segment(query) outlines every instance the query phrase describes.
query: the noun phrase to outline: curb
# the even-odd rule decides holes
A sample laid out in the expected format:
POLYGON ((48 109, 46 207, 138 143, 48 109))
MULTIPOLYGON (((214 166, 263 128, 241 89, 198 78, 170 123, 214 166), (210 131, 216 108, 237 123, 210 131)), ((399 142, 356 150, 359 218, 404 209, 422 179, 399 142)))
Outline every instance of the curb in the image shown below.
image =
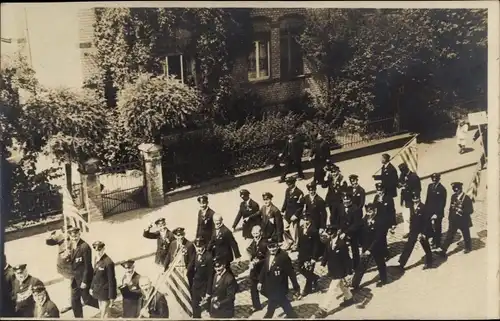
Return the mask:
MULTIPOLYGON (((445 174, 460 170, 477 165, 477 162, 472 162, 474 163, 469 163, 455 168, 444 170, 445 171, 435 172, 442 175, 445 174)), ((144 254, 134 258, 126 259, 128 260, 132 260, 136 261, 150 257, 155 255, 155 252, 149 252, 151 253, 144 254)), ((55 279, 45 282, 45 285, 48 286, 61 282, 65 279, 62 277, 55 279)), ((421 180, 429 179, 431 177, 432 173, 424 176, 420 176, 421 180)), ((366 195, 372 195, 376 193, 376 190, 371 190, 366 192, 366 195)), ((127 260, 123 260, 121 261, 115 262, 115 265, 120 265, 127 260)))

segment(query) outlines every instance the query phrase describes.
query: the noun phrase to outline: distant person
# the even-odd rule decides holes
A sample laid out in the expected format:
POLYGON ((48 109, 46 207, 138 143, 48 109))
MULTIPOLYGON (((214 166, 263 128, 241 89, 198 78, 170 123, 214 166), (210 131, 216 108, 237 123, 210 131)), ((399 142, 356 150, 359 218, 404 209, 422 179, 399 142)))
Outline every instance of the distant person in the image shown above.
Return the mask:
POLYGON ((469 126, 465 120, 460 120, 456 131, 457 144, 459 149, 459 154, 463 154, 465 152, 465 148, 467 143, 467 135, 469 128, 469 126))
POLYGON ((374 180, 380 180, 386 191, 386 195, 387 195, 393 198, 397 196, 398 178, 398 174, 396 169, 390 162, 390 155, 385 153, 381 157, 382 166, 380 175, 373 175, 374 180))
POLYGON ((242 200, 240 204, 239 210, 232 226, 234 232, 241 219, 243 219, 242 234, 245 239, 252 239, 252 228, 257 225, 260 225, 259 204, 252 199, 251 199, 249 190, 243 189, 240 192, 240 196, 242 200))
POLYGON ((327 142, 323 139, 322 135, 318 133, 310 153, 310 160, 314 167, 314 176, 313 180, 316 184, 321 185, 323 184, 323 180, 325 175, 324 168, 326 164, 326 160, 330 157, 330 149, 327 142))
POLYGON ((292 134, 289 134, 283 150, 279 155, 279 158, 283 160, 285 164, 284 170, 282 174, 280 182, 284 182, 287 174, 291 173, 293 168, 297 170, 299 179, 304 179, 305 177, 303 173, 302 163, 303 145, 301 141, 296 137, 292 134))

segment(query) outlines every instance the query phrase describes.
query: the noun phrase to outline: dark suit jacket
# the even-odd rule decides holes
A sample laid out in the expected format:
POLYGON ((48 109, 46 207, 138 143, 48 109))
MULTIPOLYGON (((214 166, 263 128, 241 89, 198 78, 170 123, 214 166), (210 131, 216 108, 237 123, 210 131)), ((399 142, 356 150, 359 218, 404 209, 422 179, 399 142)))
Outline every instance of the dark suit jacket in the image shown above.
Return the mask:
POLYGON ((319 142, 315 140, 313 147, 310 152, 310 157, 313 157, 313 164, 316 166, 324 166, 326 161, 330 156, 330 148, 327 142, 323 140, 319 142))
POLYGON ((346 190, 350 191, 352 194, 352 200, 353 204, 362 209, 364 208, 366 199, 366 194, 365 189, 358 185, 356 188, 349 186, 346 190))
POLYGON ((117 295, 117 285, 115 273, 115 264, 107 254, 104 254, 96 263, 94 269, 94 274, 90 288, 93 297, 99 300, 112 300, 116 299, 117 295))
POLYGON ((200 209, 198 212, 198 217, 197 228, 196 237, 203 237, 207 243, 211 238, 214 228, 213 215, 216 213, 210 208, 208 208, 205 217, 202 217, 202 212, 200 209))
POLYGON ((211 318, 233 318, 235 311, 235 296, 238 290, 238 285, 233 274, 227 270, 219 279, 215 274, 208 294, 211 296, 210 313, 211 318), (215 300, 219 303, 219 307, 216 309, 213 304, 215 300))
POLYGON ((136 318, 139 316, 140 308, 140 302, 142 295, 142 293, 139 287, 139 282, 140 276, 138 273, 134 272, 131 279, 131 284, 124 284, 126 278, 125 274, 122 279, 122 283, 119 288, 123 299, 122 304, 123 308, 123 318, 136 318))
POLYGON ((15 317, 15 308, 16 302, 15 298, 13 294, 13 285, 15 277, 11 266, 7 265, 4 269, 2 276, 1 285, 1 293, 2 295, 1 300, 2 304, 1 307, 0 316, 5 317, 15 317))
MULTIPOLYGON (((150 315, 149 319, 150 318, 169 318, 169 309, 167 301, 164 295, 158 292, 156 292, 154 296, 154 297, 149 304, 147 309, 150 315)), ((146 303, 148 298, 144 296, 142 296, 141 305, 141 309, 144 307, 146 303)))
POLYGON ((432 183, 428 185, 426 199, 426 204, 431 214, 436 214, 437 216, 442 218, 444 215, 444 210, 446 205, 447 197, 447 192, 445 187, 440 183, 436 184, 432 183))
POLYGON ((359 236, 362 225, 363 214, 360 208, 359 208, 354 205, 352 205, 346 209, 343 205, 339 209, 339 224, 340 230, 351 238, 354 238, 359 236))
POLYGON ((266 255, 268 251, 267 245, 267 241, 263 236, 258 243, 257 245, 255 240, 252 241, 247 249, 247 251, 250 257, 250 261, 255 260, 259 261, 254 266, 254 267, 250 272, 250 278, 254 280, 258 280, 266 255))
POLYGON ((303 146, 302 142, 295 138, 296 139, 293 139, 291 143, 287 140, 283 149, 282 153, 285 160, 294 161, 300 161, 303 153, 303 146))
POLYGON ((304 197, 304 207, 305 213, 309 214, 312 218, 313 224, 317 229, 326 227, 327 216, 326 207, 326 203, 320 196, 316 194, 313 199, 309 194, 304 197))
POLYGON ((386 217, 382 211, 382 213, 378 213, 372 218, 365 216, 363 219, 363 224, 361 228, 361 237, 362 241, 361 243, 363 251, 367 251, 368 250, 373 253, 382 253, 385 249, 385 245, 386 233, 389 227, 387 215, 386 217))
POLYGON ((308 261, 312 259, 316 259, 320 257, 323 253, 319 253, 320 247, 320 238, 318 230, 312 223, 306 231, 302 226, 299 228, 298 245, 298 261, 301 262, 308 261))
POLYGON ((192 286, 191 291, 199 293, 200 297, 204 297, 208 290, 209 285, 211 285, 211 281, 214 273, 213 264, 213 257, 211 251, 206 251, 201 255, 201 259, 199 261, 196 253, 193 257, 188 267, 189 274, 193 276, 192 282, 192 286))
POLYGON ((293 190, 290 188, 286 189, 284 202, 281 211, 284 212, 284 217, 288 222, 290 219, 294 214, 299 220, 302 215, 302 211, 304 204, 303 202, 304 198, 304 193, 297 186, 293 190))
MULTIPOLYGON (((191 242, 184 238, 182 242, 181 249, 182 247, 185 249, 184 258, 184 264, 188 267, 193 258, 196 254, 196 251, 193 244, 191 242)), ((168 253, 165 259, 164 264, 165 269, 166 271, 169 267, 171 262, 175 259, 175 255, 177 254, 178 244, 178 240, 173 240, 169 247, 168 253)))
POLYGON ((35 303, 33 298, 31 288, 37 285, 43 285, 43 283, 38 279, 29 275, 21 284, 17 279, 14 279, 13 284, 13 297, 16 298, 16 317, 23 317, 27 318, 29 317, 33 317, 35 303))
POLYGON ((407 175, 401 174, 399 180, 400 186, 403 186, 401 192, 401 204, 407 207, 411 206, 412 202, 412 197, 414 193, 420 195, 421 189, 421 184, 420 179, 417 174, 410 171, 407 175))
POLYGON ((241 202, 239 210, 232 226, 233 230, 238 225, 239 221, 243 218, 243 219, 248 218, 248 221, 245 223, 243 223, 243 229, 242 233, 244 238, 251 238, 251 229, 256 225, 260 225, 260 217, 257 215, 253 215, 259 212, 259 204, 253 200, 249 199, 247 207, 247 202, 241 202))
POLYGON ((341 201, 342 192, 346 190, 348 186, 346 180, 345 182, 342 173, 335 177, 327 174, 327 177, 325 181, 323 187, 328 187, 327 193, 325 197, 325 200, 327 204, 331 205, 335 203, 340 203, 341 201))
POLYGON ((456 224, 461 227, 461 226, 465 227, 467 226, 472 227, 472 223, 471 216, 474 210, 472 201, 470 197, 464 193, 459 198, 457 194, 453 194, 451 197, 451 203, 449 211, 449 219, 450 223, 456 224))
POLYGON ((421 233, 425 235, 430 236, 432 231, 431 216, 432 215, 428 210, 427 206, 423 203, 419 203, 416 208, 412 205, 410 208, 410 231, 414 231, 416 233, 421 233))
POLYGON ((374 179, 377 180, 381 180, 382 184, 384 185, 386 189, 386 193, 391 197, 397 197, 398 176, 396 168, 390 163, 387 163, 385 167, 384 165, 381 170, 381 175, 374 175, 374 179))
POLYGON ((89 286, 91 285, 93 275, 92 258, 92 252, 90 247, 84 240, 80 239, 77 244, 75 249, 73 249, 70 259, 72 267, 72 278, 76 283, 79 288, 82 282, 89 286))
POLYGON ((279 242, 283 242, 283 218, 278 208, 272 204, 268 210, 265 206, 262 206, 260 210, 262 222, 261 225, 263 233, 263 237, 267 239, 274 237, 278 238, 279 242), (274 222, 271 221, 274 220, 274 222))
POLYGON ((220 229, 219 235, 217 235, 217 231, 214 229, 208 248, 212 253, 215 258, 219 258, 223 260, 228 263, 232 262, 236 258, 242 257, 241 256, 238 245, 232 233, 224 224, 220 229))
POLYGON ((390 196, 386 194, 384 194, 382 198, 377 194, 375 194, 373 202, 377 207, 378 211, 378 213, 384 216, 386 222, 389 226, 393 226, 397 225, 396 214, 394 199, 390 196))
POLYGON ((167 255, 170 244, 175 240, 175 237, 171 231, 168 229, 164 238, 160 235, 162 234, 158 231, 154 232, 150 232, 147 228, 143 233, 143 237, 150 239, 157 239, 157 248, 155 256, 155 264, 161 264, 164 262, 167 255))
POLYGON ((36 306, 35 306, 33 314, 35 319, 36 318, 58 318, 60 317, 60 313, 56 305, 51 301, 47 293, 47 298, 39 310, 36 306))
POLYGON ((290 258, 287 253, 279 249, 270 268, 270 253, 268 252, 259 277, 259 281, 262 285, 262 293, 270 299, 282 299, 288 294, 288 279, 291 280, 294 290, 298 292, 300 289, 294 269, 290 258))

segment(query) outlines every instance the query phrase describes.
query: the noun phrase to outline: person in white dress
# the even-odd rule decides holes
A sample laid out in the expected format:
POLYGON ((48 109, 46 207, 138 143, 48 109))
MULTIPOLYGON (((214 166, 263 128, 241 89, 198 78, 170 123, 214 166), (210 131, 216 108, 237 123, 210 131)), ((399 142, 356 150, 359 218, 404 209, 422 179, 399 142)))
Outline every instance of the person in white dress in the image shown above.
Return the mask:
POLYGON ((465 120, 460 120, 459 124, 458 124, 456 132, 457 144, 459 148, 459 154, 463 154, 465 150, 468 130, 469 130, 469 126, 465 120))

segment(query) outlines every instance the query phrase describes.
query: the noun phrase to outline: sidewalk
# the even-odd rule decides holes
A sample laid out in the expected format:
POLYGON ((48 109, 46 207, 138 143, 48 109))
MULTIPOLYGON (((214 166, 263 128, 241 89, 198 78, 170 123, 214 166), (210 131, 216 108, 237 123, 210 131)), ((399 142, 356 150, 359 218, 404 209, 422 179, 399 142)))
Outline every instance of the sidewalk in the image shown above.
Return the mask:
MULTIPOLYGON (((156 242, 142 238, 142 230, 159 217, 166 217, 168 226, 172 229, 179 226, 186 227, 187 238, 192 239, 195 232, 198 205, 194 196, 193 198, 169 204, 157 209, 143 209, 118 215, 105 221, 91 224, 91 235, 84 238, 89 242, 99 239, 106 244, 108 254, 116 262, 132 258, 143 257, 155 252, 156 242)), ((45 282, 52 283, 60 278, 56 270, 56 248, 46 246, 44 241, 48 234, 42 234, 5 243, 5 251, 9 264, 27 263, 30 273, 45 282)), ((462 155, 457 154, 456 139, 446 139, 430 144, 419 144, 418 150, 419 168, 419 174, 422 178, 434 172, 441 172, 473 163, 479 158, 479 144, 472 146, 476 150, 462 155)), ((274 194, 274 203, 279 207, 281 206, 286 185, 277 183, 278 177, 242 186, 237 189, 221 192, 209 196, 210 206, 224 216, 226 225, 230 227, 236 214, 240 201, 238 192, 240 188, 246 188, 251 192, 252 196, 258 203, 262 203, 260 195, 264 192, 268 191, 274 194)), ((368 191, 373 190, 374 181, 371 177, 380 166, 380 155, 377 154, 337 163, 346 178, 351 172, 360 175, 360 184, 368 191)), ((306 184, 313 174, 310 169, 306 174, 308 181, 298 181, 298 187, 304 190, 306 184)), ((463 175, 464 185, 468 184, 474 168, 470 167, 467 174, 463 175)), ((389 150, 388 154, 393 155, 399 150, 389 150)), ((400 162, 398 157, 393 162, 396 167, 400 162)), ((242 239, 239 231, 236 236, 238 241, 242 239)), ((319 189, 319 194, 323 196, 326 191, 319 189)), ((240 242, 240 248, 245 243, 240 242)), ((422 182, 425 186, 429 182, 422 182)))

